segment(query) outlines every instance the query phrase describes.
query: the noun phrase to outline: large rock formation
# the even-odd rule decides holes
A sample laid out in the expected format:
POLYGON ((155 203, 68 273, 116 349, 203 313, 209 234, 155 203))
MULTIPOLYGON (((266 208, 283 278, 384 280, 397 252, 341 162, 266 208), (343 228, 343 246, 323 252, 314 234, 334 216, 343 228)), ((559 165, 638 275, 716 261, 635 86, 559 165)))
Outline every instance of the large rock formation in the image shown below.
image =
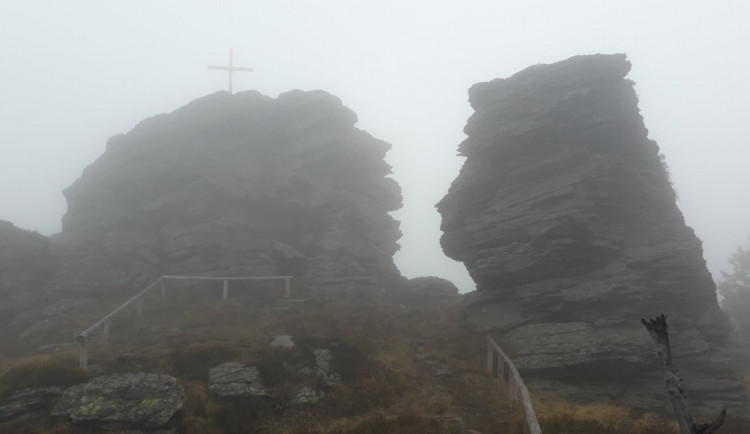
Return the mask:
POLYGON ((387 213, 401 206, 400 189, 383 158, 390 145, 354 127, 358 117, 335 97, 323 91, 291 91, 274 99, 252 91, 231 95, 224 91, 198 99, 172 113, 144 120, 129 133, 111 138, 104 154, 84 171, 83 176, 64 192, 69 204, 58 239, 69 249, 56 286, 62 291, 86 291, 138 286, 162 274, 261 276, 293 274, 298 278, 294 283, 321 294, 377 290, 402 279, 392 260, 400 235, 397 222, 387 213))
MULTIPOLYGON (((161 275, 252 276, 294 275, 293 292, 337 297, 351 293, 360 298, 374 297, 406 284, 393 262, 399 236, 398 222, 387 213, 401 206, 400 186, 389 177, 390 169, 383 157, 391 146, 354 127, 358 117, 335 97, 323 91, 290 91, 274 99, 253 91, 233 94, 221 92, 200 98, 175 111, 144 120, 130 132, 110 138, 105 152, 64 193, 69 203, 61 232, 50 239, 0 221, 0 346, 0 354, 68 340, 75 330, 58 326, 75 312, 104 298, 122 300, 161 275)), ((273 283, 234 283, 233 287, 276 287, 273 283)))
POLYGON ((26 231, 13 226, 10 222, 0 220, 0 326, 5 326, 19 312, 38 302, 40 294, 39 288, 50 278, 54 267, 54 262, 50 244, 47 238, 37 233, 26 231))
POLYGON ((669 316, 675 363, 685 380, 686 389, 696 410, 713 411, 716 407, 744 408, 747 399, 724 348, 729 327, 716 302, 715 286, 704 262, 700 241, 685 223, 655 142, 648 139, 631 81, 625 78, 631 66, 623 54, 575 57, 555 64, 533 66, 509 78, 476 84, 468 91, 474 112, 464 129, 468 136, 458 149, 467 159, 458 177, 438 206, 444 233, 441 242, 446 255, 465 263, 478 288, 468 297, 467 320, 480 330, 493 330, 514 355, 516 363, 531 387, 587 401, 608 400, 643 408, 663 408, 668 402, 648 334, 638 320, 664 312, 669 316))

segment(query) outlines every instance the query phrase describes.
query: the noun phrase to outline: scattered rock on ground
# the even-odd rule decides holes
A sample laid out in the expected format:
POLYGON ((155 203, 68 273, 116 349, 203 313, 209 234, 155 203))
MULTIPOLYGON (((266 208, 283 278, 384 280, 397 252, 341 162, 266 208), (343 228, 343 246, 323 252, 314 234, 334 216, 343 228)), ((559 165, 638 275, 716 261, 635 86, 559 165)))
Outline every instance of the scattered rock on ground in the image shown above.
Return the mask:
POLYGON ((313 353, 315 357, 317 373, 325 383, 327 385, 331 387, 339 386, 343 383, 340 375, 331 369, 332 354, 329 349, 312 349, 313 353))
POLYGON ((0 423, 34 412, 47 409, 56 403, 62 396, 65 389, 61 387, 50 387, 46 388, 26 388, 15 391, 0 407, 0 423))
POLYGON ((290 348, 294 348, 295 344, 292 339, 291 335, 279 335, 275 336, 269 346, 275 347, 290 348))
POLYGON ((254 367, 247 367, 243 364, 235 362, 228 362, 217 366, 209 370, 209 392, 220 398, 263 397, 267 397, 268 395, 261 381, 258 369, 254 367))
POLYGON ((303 387, 291 401, 289 401, 288 405, 295 405, 314 404, 319 402, 323 395, 323 393, 309 387, 303 387))

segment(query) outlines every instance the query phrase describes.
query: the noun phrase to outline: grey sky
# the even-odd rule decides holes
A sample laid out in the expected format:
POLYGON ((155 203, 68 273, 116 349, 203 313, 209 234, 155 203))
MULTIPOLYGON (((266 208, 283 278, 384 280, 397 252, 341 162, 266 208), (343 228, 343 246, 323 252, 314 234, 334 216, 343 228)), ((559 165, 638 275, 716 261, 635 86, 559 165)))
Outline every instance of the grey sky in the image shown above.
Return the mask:
POLYGON ((290 89, 323 89, 336 95, 359 115, 358 127, 394 145, 387 158, 404 193, 405 207, 394 214, 402 223, 402 250, 395 259, 406 276, 437 275, 454 280, 464 292, 473 287, 462 266, 444 257, 439 246, 439 217, 432 206, 444 195, 463 161, 454 155, 470 110, 466 91, 473 83, 508 76, 535 63, 550 63, 579 54, 626 52, 634 67, 629 77, 635 81, 647 127, 667 158, 685 218, 704 242, 705 256, 715 277, 737 244, 743 244, 750 233, 749 114, 750 78, 750 1, 645 1, 557 0, 535 1, 317 1, 53 0, 3 0, 0 13, 0 218, 47 235, 59 231, 65 204, 61 190, 71 184, 103 151, 108 137, 127 131, 146 117, 173 110, 198 97, 226 88, 226 74, 205 69, 207 64, 223 64, 233 46, 237 65, 255 67, 255 72, 236 75, 235 91, 254 89, 274 97, 290 89))

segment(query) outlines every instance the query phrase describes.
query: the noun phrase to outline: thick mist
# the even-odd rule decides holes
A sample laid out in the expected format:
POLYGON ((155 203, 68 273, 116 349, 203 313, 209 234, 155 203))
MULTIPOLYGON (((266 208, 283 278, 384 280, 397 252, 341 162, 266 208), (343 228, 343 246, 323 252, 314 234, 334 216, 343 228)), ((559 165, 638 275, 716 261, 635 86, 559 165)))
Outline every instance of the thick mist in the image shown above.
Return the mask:
POLYGON ((666 159, 685 219, 703 241, 706 260, 716 280, 736 245, 744 244, 750 232, 750 177, 747 150, 750 139, 744 95, 750 94, 750 64, 746 57, 750 6, 745 2, 700 3, 631 1, 626 3, 533 1, 527 2, 406 2, 287 1, 267 2, 101 1, 83 0, 70 4, 51 1, 15 2, 4 5, 0 20, 0 117, 0 218, 47 235, 58 231, 66 206, 62 193, 103 151, 108 137, 128 131, 144 118, 175 109, 200 96, 226 89, 226 73, 206 69, 208 65, 226 65, 230 46, 234 51, 234 64, 255 70, 234 75, 234 92, 252 89, 273 96, 290 89, 323 89, 341 98, 359 117, 358 127, 394 145, 387 158, 403 190, 404 208, 394 213, 404 234, 396 261, 405 276, 437 275, 453 280, 463 292, 474 288, 462 265, 444 257, 439 246, 440 219, 433 206, 443 197, 462 164, 455 150, 465 136, 461 130, 472 111, 467 102, 467 90, 473 83, 509 76, 531 65, 558 61, 579 54, 627 52, 646 125, 666 159))

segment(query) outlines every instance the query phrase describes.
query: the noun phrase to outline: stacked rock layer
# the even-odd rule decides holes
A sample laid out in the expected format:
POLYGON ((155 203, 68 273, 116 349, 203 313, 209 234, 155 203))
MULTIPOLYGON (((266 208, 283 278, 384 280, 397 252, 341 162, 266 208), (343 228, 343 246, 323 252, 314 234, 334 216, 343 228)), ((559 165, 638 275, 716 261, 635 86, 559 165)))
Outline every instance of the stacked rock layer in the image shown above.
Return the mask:
POLYGON ((696 411, 712 412, 717 408, 746 408, 746 395, 724 347, 729 327, 717 304, 715 286, 704 262, 700 241, 684 221, 656 143, 648 138, 632 82, 626 78, 631 66, 624 54, 579 56, 555 64, 533 66, 509 78, 476 84, 468 91, 474 112, 464 129, 468 137, 458 148, 468 158, 448 193, 437 206, 443 218, 441 244, 447 255, 464 263, 478 287, 469 297, 466 319, 478 329, 493 331, 514 354, 516 363, 531 387, 584 401, 605 400, 648 409, 665 409, 668 402, 651 341, 639 319, 664 313, 669 317, 674 359, 696 411))

